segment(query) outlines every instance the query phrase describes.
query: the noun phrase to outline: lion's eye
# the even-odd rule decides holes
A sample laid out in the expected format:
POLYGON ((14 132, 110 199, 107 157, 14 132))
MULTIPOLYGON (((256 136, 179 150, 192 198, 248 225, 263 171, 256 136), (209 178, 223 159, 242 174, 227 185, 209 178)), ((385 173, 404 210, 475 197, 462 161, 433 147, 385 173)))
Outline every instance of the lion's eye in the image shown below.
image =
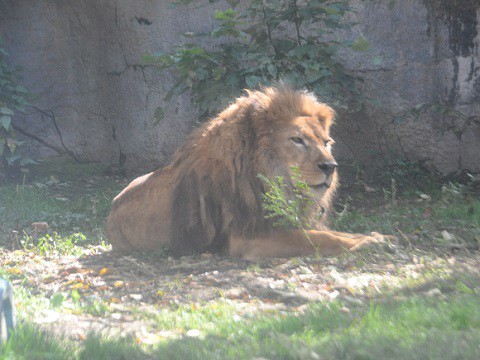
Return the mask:
POLYGON ((304 139, 302 139, 299 137, 292 137, 291 140, 293 142, 296 144, 303 145, 305 144, 303 140, 304 139))
POLYGON ((331 145, 331 140, 328 140, 324 141, 325 148, 326 147, 327 147, 331 145))

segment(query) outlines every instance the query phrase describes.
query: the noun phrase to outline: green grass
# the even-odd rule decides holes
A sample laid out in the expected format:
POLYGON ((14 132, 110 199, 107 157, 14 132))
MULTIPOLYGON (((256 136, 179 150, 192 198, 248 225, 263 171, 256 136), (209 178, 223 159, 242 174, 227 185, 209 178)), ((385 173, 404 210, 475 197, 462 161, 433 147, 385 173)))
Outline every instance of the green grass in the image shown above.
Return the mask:
POLYGON ((274 359, 313 359, 317 358, 340 359, 477 359, 480 355, 480 297, 476 294, 457 294, 445 299, 417 297, 400 300, 392 298, 353 308, 347 313, 340 303, 312 304, 303 314, 242 316, 234 319, 235 310, 232 305, 222 304, 215 308, 210 304, 200 308, 180 309, 171 313, 160 312, 155 319, 157 329, 174 330, 184 335, 189 328, 198 329, 203 336, 193 337, 182 335, 178 338, 161 340, 155 345, 138 345, 134 339, 105 339, 91 334, 82 344, 64 339, 55 339, 40 332, 31 325, 24 325, 18 328, 14 335, 7 343, 0 346, 0 353, 4 354, 3 358, 24 359, 110 359, 133 358, 139 359, 151 357, 162 359, 248 359, 259 357, 274 359))
POLYGON ((394 202, 390 200, 379 206, 375 205, 366 212, 364 208, 344 212, 334 220, 334 227, 341 231, 367 233, 371 231, 376 231, 387 234, 400 234, 415 235, 418 239, 411 242, 416 246, 426 247, 451 245, 452 241, 445 241, 442 237, 441 232, 446 230, 454 236, 457 244, 463 243, 471 248, 478 248, 480 244, 480 198, 478 194, 472 193, 468 187, 455 184, 448 184, 443 186, 440 192, 440 184, 437 189, 431 189, 431 199, 427 201, 421 198, 418 193, 412 196, 410 191, 409 196, 402 196, 394 202))
MULTIPOLYGON (((37 245, 41 248, 48 248, 48 245, 56 244, 61 248, 61 243, 65 243, 65 247, 73 249, 73 245, 81 243, 101 243, 105 219, 110 209, 112 199, 122 188, 113 177, 102 176, 102 166, 97 164, 73 164, 63 159, 56 160, 39 167, 32 172, 30 182, 17 184, 11 184, 0 186, 0 216, 2 223, 0 230, 0 246, 10 247, 14 246, 19 247, 18 242, 37 245), (48 234, 44 238, 33 235, 30 226, 36 222, 47 222, 50 228, 48 234)), ((64 249, 60 249, 64 254, 64 249)))
MULTIPOLYGON (((437 263, 425 268, 419 278, 397 271, 405 286, 401 290, 385 287, 380 294, 375 293, 370 301, 361 296, 355 304, 335 302, 310 304, 303 312, 270 310, 262 312, 255 302, 240 306, 233 301, 221 300, 199 305, 152 304, 145 309, 129 308, 131 315, 145 324, 145 331, 153 340, 149 342, 141 338, 107 338, 92 332, 83 342, 45 334, 30 320, 43 309, 104 318, 107 322, 115 309, 106 298, 85 296, 75 289, 62 289, 48 295, 28 282, 29 274, 21 272, 21 264, 0 270, 0 276, 16 281, 15 294, 19 311, 20 324, 9 341, 0 345, 0 359, 250 359, 259 357, 273 359, 480 359, 480 300, 477 274, 451 274, 448 262, 444 259, 444 264, 437 263), (442 293, 430 298, 417 289, 432 281, 442 293), (198 336, 188 336, 190 330, 198 330, 198 336)), ((123 187, 112 177, 102 176, 103 168, 98 165, 80 165, 58 160, 35 169, 29 181, 21 184, 0 186, 0 248, 26 250, 27 254, 55 259, 63 255, 81 255, 86 246, 104 242, 103 226, 113 198, 123 187), (33 234, 29 224, 40 221, 48 222, 51 228, 47 234, 33 234)), ((353 200, 348 209, 334 220, 334 227, 342 231, 367 233, 373 231, 407 236, 412 248, 423 250, 417 258, 419 264, 428 263, 432 252, 439 248, 448 256, 450 243, 465 244, 469 250, 478 248, 480 237, 480 198, 467 187, 456 184, 440 185, 431 183, 419 190, 402 188, 399 196, 393 188, 362 198, 353 200), (454 235, 454 241, 446 241, 442 236, 442 230, 454 235)), ((357 263, 368 264, 372 261, 367 254, 356 254, 357 263)), ((251 273, 261 272, 260 265, 252 264, 246 268, 251 273)), ((171 291, 181 285, 172 282, 171 291)))

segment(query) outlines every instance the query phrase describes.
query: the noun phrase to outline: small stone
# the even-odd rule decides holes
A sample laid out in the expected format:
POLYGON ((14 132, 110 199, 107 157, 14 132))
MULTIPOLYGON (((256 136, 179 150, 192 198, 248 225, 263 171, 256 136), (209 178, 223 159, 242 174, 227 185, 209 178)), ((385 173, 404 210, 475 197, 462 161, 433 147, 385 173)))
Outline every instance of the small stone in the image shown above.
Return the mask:
POLYGON ((441 290, 437 288, 434 288, 430 290, 425 293, 425 295, 430 296, 441 296, 442 294, 441 290))
POLYGON ((431 196, 422 193, 421 195, 420 193, 420 197, 424 200, 429 201, 431 200, 431 196))
POLYGON ((202 336, 202 334, 199 330, 195 329, 190 329, 192 330, 187 331, 186 335, 189 337, 196 338, 198 338, 202 336))
POLYGON ((143 299, 143 295, 139 294, 129 294, 129 297, 133 299, 133 300, 140 301, 143 299))
POLYGON ((50 227, 48 223, 46 222, 35 222, 33 223, 32 223, 30 227, 31 227, 32 231, 37 234, 43 234, 47 233, 50 227))
POLYGON ((121 320, 122 318, 122 314, 116 313, 112 313, 111 316, 112 319, 117 320, 121 320))
POLYGON ((453 235, 446 230, 443 230, 441 233, 444 240, 447 241, 451 241, 455 239, 454 235, 453 235))
POLYGON ((333 292, 327 294, 327 297, 331 300, 335 300, 340 294, 338 290, 334 290, 333 292))
POLYGON ((246 291, 244 288, 231 288, 224 293, 225 297, 232 300, 242 298, 246 291))

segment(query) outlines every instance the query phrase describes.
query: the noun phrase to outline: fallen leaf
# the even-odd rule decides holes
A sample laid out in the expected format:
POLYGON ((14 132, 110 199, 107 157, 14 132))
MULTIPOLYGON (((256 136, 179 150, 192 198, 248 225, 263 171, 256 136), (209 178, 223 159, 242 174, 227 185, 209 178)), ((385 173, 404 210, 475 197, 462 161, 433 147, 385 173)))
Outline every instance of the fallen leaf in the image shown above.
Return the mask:
POLYGON ((51 283, 55 281, 55 278, 53 276, 49 275, 45 276, 42 280, 42 282, 45 284, 51 283))
POLYGON ((108 274, 112 274, 114 272, 113 269, 109 268, 102 268, 99 273, 99 276, 103 276, 108 274))
POLYGON ((432 215, 432 208, 430 207, 428 207, 424 209, 422 215, 423 218, 430 218, 432 215))
POLYGON ((74 289, 80 289, 84 288, 84 284, 82 283, 76 283, 72 285, 71 288, 74 289))

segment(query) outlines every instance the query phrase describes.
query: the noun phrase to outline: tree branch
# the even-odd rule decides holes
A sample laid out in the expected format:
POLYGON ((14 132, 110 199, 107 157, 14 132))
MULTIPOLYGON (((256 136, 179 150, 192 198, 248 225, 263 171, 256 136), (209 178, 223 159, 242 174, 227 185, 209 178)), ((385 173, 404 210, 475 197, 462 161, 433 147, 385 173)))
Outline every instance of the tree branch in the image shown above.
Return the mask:
POLYGON ((53 150, 59 154, 63 154, 64 152, 62 149, 55 145, 49 143, 37 136, 33 134, 28 132, 25 130, 14 124, 12 124, 13 129, 18 132, 38 142, 44 146, 53 150))
POLYGON ((49 110, 43 110, 38 108, 34 106, 28 106, 41 114, 50 118, 58 135, 61 144, 61 148, 55 145, 49 144, 45 141, 34 135, 25 131, 17 126, 13 127, 23 134, 35 140, 45 146, 49 148, 54 150, 60 154, 65 153, 65 152, 69 155, 76 161, 79 163, 83 163, 83 161, 76 155, 74 151, 68 149, 64 142, 53 111, 49 110))

